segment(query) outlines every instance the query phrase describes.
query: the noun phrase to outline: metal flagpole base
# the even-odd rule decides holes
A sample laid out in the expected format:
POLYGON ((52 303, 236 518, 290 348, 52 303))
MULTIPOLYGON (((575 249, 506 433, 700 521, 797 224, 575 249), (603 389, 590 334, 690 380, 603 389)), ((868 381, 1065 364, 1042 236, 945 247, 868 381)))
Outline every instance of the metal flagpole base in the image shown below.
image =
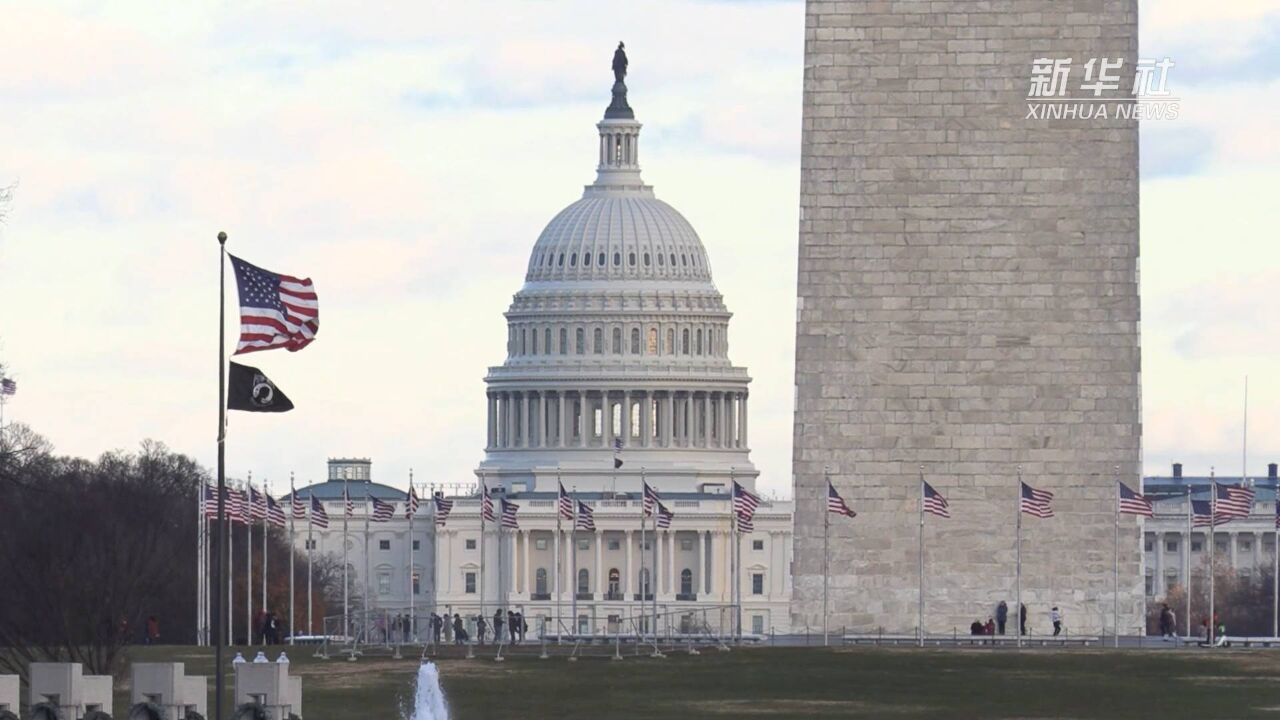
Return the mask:
POLYGON ((467 643, 467 650, 466 659, 474 659, 475 656, 474 651, 474 643, 467 643))
POLYGON ((547 651, 547 645, 545 635, 541 642, 541 652, 539 656, 540 659, 549 659, 549 655, 547 651))
POLYGON ((393 659, 403 659, 401 651, 401 645, 397 643, 394 647, 393 659))

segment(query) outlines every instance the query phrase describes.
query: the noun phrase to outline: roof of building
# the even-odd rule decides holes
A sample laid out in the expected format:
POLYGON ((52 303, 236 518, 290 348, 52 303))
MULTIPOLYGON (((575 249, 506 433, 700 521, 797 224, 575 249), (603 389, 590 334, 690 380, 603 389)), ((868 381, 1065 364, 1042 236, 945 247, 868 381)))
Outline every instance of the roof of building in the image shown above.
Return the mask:
POLYGON ((345 481, 328 481, 296 489, 296 493, 299 497, 308 498, 314 496, 323 501, 342 500, 344 488, 347 489, 352 500, 357 501, 367 496, 385 500, 405 500, 407 495, 406 491, 377 483, 351 480, 345 481))

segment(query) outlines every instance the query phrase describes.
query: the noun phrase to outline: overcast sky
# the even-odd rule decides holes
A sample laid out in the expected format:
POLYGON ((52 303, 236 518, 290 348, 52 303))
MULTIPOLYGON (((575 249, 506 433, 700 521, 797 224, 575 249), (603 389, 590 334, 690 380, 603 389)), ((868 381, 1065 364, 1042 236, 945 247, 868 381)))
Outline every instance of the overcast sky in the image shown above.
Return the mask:
MULTIPOLYGON (((403 487, 410 467, 422 482, 470 482, 485 440, 483 375, 504 357, 504 311, 522 282, 529 251, 543 225, 594 177, 596 123, 609 99, 611 50, 620 38, 628 43, 630 100, 644 126, 644 178, 692 222, 709 250, 716 283, 733 313, 730 356, 752 372, 752 447, 763 487, 789 495, 803 9, 798 1, 314 2, 263 7, 256 3, 61 3, 44 0, 4 4, 0 41, 0 184, 20 183, 0 238, 0 357, 20 386, 4 413, 44 433, 61 452, 89 456, 154 437, 213 466, 216 434, 217 231, 230 233, 229 249, 266 268, 314 279, 322 307, 320 339, 303 352, 250 355, 293 399, 298 409, 286 416, 231 414, 228 472, 268 478, 280 490, 293 470, 301 482, 322 478, 326 457, 371 456, 376 480, 403 487)), ((1145 470, 1161 473, 1179 459, 1192 472, 1240 473, 1243 378, 1250 375, 1250 473, 1280 459, 1280 120, 1280 6, 1272 0, 1148 0, 1142 4, 1141 56, 1174 58, 1169 87, 1184 101, 1179 120, 1145 123, 1142 132, 1143 401, 1145 470)))

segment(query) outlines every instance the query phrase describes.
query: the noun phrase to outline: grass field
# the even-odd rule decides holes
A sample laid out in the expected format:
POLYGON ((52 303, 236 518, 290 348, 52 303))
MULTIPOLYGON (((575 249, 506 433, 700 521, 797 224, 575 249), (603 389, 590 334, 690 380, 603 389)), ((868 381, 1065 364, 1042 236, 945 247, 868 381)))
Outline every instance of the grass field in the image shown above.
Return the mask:
MULTIPOLYGON (((611 718, 1017 718, 1280 718, 1280 652, 1261 651, 953 650, 858 648, 743 648, 724 653, 709 649, 697 658, 675 653, 664 660, 630 656, 620 663, 597 656, 570 663, 563 656, 541 661, 534 655, 518 655, 501 664, 490 659, 440 658, 437 663, 455 720, 545 718, 564 720, 611 718)), ((294 648, 292 671, 303 677, 305 720, 344 720, 354 717, 399 718, 412 699, 418 661, 367 657, 355 662, 315 659, 305 648, 294 648)), ((129 658, 141 661, 184 661, 191 675, 210 672, 211 652, 193 647, 132 648, 129 658)), ((127 707, 127 679, 117 684, 116 717, 123 717, 127 707)))

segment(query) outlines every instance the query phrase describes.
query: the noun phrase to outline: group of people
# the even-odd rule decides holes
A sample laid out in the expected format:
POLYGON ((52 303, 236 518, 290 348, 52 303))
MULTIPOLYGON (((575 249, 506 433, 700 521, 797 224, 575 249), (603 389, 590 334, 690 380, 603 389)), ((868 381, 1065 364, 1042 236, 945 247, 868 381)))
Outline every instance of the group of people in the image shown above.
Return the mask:
MULTIPOLYGON (((980 620, 975 620, 970 627, 971 635, 984 636, 1005 635, 1009 611, 1008 604, 1002 600, 996 608, 994 617, 989 617, 985 624, 980 620)), ((1054 637, 1059 636, 1063 627, 1063 615, 1058 607, 1054 606, 1050 613, 1054 637)), ((1021 635, 1027 635, 1027 605, 1021 604, 1019 614, 1019 626, 1021 635)))
MULTIPOLYGON (((518 644, 525 639, 528 627, 522 612, 508 610, 504 613, 501 609, 496 609, 490 622, 484 615, 479 614, 469 619, 474 623, 477 644, 484 645, 486 635, 491 629, 494 643, 506 641, 513 645, 518 644)), ((470 641, 470 634, 461 615, 455 612, 451 618, 447 613, 443 615, 432 612, 429 617, 429 624, 433 641, 437 645, 443 642, 451 642, 456 645, 463 645, 470 641)))

